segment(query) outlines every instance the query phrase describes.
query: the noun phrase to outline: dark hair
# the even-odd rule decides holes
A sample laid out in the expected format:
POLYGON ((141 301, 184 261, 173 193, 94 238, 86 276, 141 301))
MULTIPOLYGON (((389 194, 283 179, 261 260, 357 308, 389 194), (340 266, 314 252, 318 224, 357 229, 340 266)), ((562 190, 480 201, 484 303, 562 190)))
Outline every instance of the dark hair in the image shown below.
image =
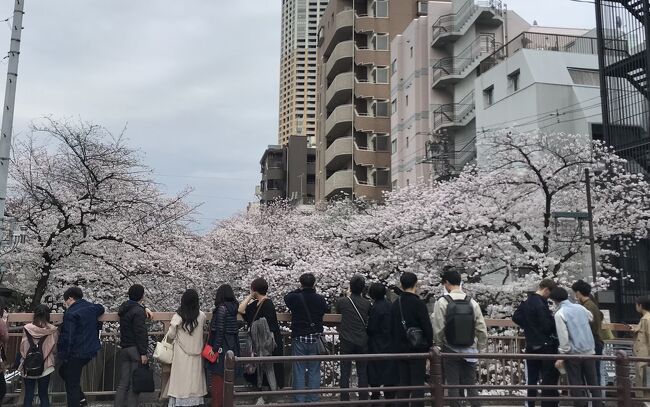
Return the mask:
POLYGON ((414 287, 417 283, 418 280, 416 275, 414 273, 410 272, 404 272, 400 277, 400 283, 403 289, 410 289, 414 287))
POLYGON ((352 277, 350 281, 350 289, 351 293, 357 295, 361 295, 365 287, 365 281, 364 277, 358 274, 352 277))
POLYGON ((223 284, 218 287, 215 295, 215 299, 214 303, 215 307, 217 307, 222 304, 226 302, 236 302, 235 296, 234 292, 232 288, 229 284, 223 284))
POLYGON ((638 297, 636 300, 636 304, 640 305, 642 309, 647 310, 645 311, 650 311, 650 296, 641 296, 643 297, 638 297))
POLYGON ((145 290, 143 286, 139 284, 134 284, 129 288, 128 292, 128 296, 129 300, 137 302, 141 301, 143 299, 145 290))
POLYGON ((568 299, 568 293, 564 288, 560 287, 556 287, 551 290, 550 295, 550 299, 556 302, 560 302, 564 301, 568 299))
POLYGON ((198 326, 198 317, 200 312, 199 307, 199 297, 197 291, 193 289, 187 289, 183 294, 181 298, 181 302, 180 306, 176 312, 182 319, 182 328, 191 335, 196 327, 198 326))
POLYGON ((441 276, 441 282, 444 283, 448 283, 454 286, 459 286, 461 283, 462 279, 460 274, 457 270, 453 269, 448 269, 444 271, 443 272, 441 276))
POLYGON ((305 288, 312 288, 315 286, 316 280, 314 274, 310 273, 304 273, 299 277, 299 281, 302 287, 305 288))
POLYGON ((66 301, 70 298, 74 299, 75 301, 79 300, 83 298, 83 294, 82 289, 76 286, 73 286, 69 288, 64 292, 63 297, 64 301, 66 301))
POLYGON ((383 284, 379 283, 372 283, 369 288, 368 293, 370 297, 370 298, 376 301, 384 299, 386 294, 386 288, 383 284))
POLYGON ((553 280, 549 278, 544 278, 539 284, 539 289, 547 289, 550 291, 557 287, 557 283, 553 280))
POLYGON ((582 280, 578 280, 571 287, 574 292, 578 292, 587 297, 591 294, 592 286, 586 282, 582 280))
POLYGON ((266 295, 268 291, 268 282, 264 279, 260 277, 253 280, 251 284, 251 290, 258 293, 262 295, 266 295))
POLYGON ((33 315, 33 324, 38 326, 43 327, 50 322, 50 309, 47 305, 39 304, 34 308, 33 315))

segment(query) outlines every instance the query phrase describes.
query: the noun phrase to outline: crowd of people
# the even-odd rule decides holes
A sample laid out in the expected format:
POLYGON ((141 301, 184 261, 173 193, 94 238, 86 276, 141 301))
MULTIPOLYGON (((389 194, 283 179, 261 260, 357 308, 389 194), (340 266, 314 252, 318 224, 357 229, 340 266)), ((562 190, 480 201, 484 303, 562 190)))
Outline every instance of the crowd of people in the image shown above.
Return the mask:
MULTIPOLYGON (((422 353, 436 346, 444 353, 454 353, 460 356, 443 358, 443 376, 447 385, 454 385, 448 391, 452 407, 459 407, 467 395, 473 407, 480 406, 477 388, 465 387, 476 384, 478 360, 476 354, 487 349, 488 331, 479 303, 463 291, 460 272, 450 267, 440 275, 445 294, 434 302, 432 313, 417 293, 418 281, 416 274, 403 272, 394 295, 381 283, 366 284, 365 278, 357 274, 350 280, 347 293, 335 302, 334 307, 341 319, 338 331, 340 354, 350 355, 422 353)), ((223 283, 216 291, 211 321, 201 309, 198 292, 191 288, 184 292, 164 338, 173 351, 167 380, 162 396, 169 398, 168 407, 202 405, 209 391, 213 407, 223 406, 225 355, 230 350, 236 355, 283 356, 284 347, 276 306, 268 294, 269 284, 261 277, 250 284, 250 294, 239 303, 231 286, 223 283), (246 323, 247 340, 242 341, 239 317, 246 323)), ((551 279, 543 279, 538 289, 517 307, 512 320, 523 329, 526 343, 526 381, 531 386, 556 386, 563 373, 570 385, 601 386, 600 364, 594 359, 564 356, 602 354, 604 346, 603 314, 591 293, 592 286, 580 279, 571 286, 576 302, 569 301, 569 292, 551 279), (538 359, 533 355, 553 355, 557 357, 538 359), (549 305, 549 300, 555 304, 554 311, 549 305)), ((85 300, 80 287, 71 287, 62 295, 66 309, 61 326, 54 326, 50 320, 50 309, 44 305, 35 306, 32 322, 24 326, 17 366, 24 380, 25 393, 24 406, 31 406, 37 391, 42 407, 50 406, 48 391, 51 376, 56 370, 64 381, 68 406, 76 407, 87 404, 80 383, 83 369, 100 351, 101 316, 106 312, 103 306, 85 300)), ((427 372, 425 358, 373 359, 351 357, 340 363, 340 400, 347 401, 354 392, 360 400, 412 398, 411 406, 422 406, 427 372), (350 389, 353 362, 358 382, 357 390, 350 389)), ((134 374, 149 363, 149 338, 147 322, 153 315, 145 305, 145 288, 137 284, 129 288, 126 301, 119 308, 119 364, 121 368, 114 406, 138 406, 139 395, 134 374)), ((314 356, 328 353, 330 345, 324 338, 324 316, 330 309, 324 297, 316 292, 316 276, 307 272, 299 277, 299 288, 286 294, 283 301, 291 314, 291 351, 293 356, 314 356)), ((238 373, 253 385, 277 390, 286 386, 283 363, 248 364, 238 373)), ((321 368, 319 360, 294 362, 292 366, 292 389, 297 390, 315 390, 321 386, 321 368)), ((637 300, 637 309, 642 318, 635 330, 634 354, 643 357, 650 357, 650 296, 637 300)), ((541 406, 559 406, 559 391, 544 387, 540 396, 549 398, 541 406)), ((0 304, 0 343, 6 345, 8 338, 5 307, 0 304)), ((308 391, 294 396, 297 404, 319 401, 319 393, 308 391)), ((649 366, 638 362, 636 376, 641 387, 647 382, 649 366)), ((602 406, 600 389, 590 389, 594 407, 602 406)), ((588 397, 588 391, 571 388, 572 397, 588 397)), ((0 397, 6 393, 4 375, 0 375, 0 397)), ((530 387, 527 397, 536 398, 539 391, 530 387)), ((577 407, 587 407, 588 401, 575 401, 577 407)), ((530 399, 528 407, 536 405, 530 399)), ((258 404, 267 402, 261 397, 258 404)))

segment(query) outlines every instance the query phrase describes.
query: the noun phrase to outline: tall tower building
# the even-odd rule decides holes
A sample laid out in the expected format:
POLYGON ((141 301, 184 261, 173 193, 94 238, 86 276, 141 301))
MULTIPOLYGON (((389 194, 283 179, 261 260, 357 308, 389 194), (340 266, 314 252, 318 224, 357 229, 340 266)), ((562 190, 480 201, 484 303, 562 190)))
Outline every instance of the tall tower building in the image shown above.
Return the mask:
POLYGON ((306 136, 309 145, 313 145, 316 132, 317 51, 318 29, 320 18, 327 6, 329 0, 282 0, 282 39, 280 83, 279 124, 278 141, 281 146, 288 143, 289 137, 293 135, 306 136))

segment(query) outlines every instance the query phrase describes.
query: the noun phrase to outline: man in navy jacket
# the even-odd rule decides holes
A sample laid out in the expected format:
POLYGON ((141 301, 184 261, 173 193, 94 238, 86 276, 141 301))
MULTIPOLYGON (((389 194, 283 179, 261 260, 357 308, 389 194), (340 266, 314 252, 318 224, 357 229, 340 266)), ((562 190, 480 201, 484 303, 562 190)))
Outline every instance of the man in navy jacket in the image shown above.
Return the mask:
POLYGON ((100 323, 97 319, 106 312, 102 305, 91 303, 83 299, 83 291, 78 287, 69 287, 63 295, 64 303, 67 308, 64 314, 57 346, 60 368, 59 372, 65 383, 68 407, 79 407, 82 396, 80 383, 82 368, 92 360, 101 348, 99 337, 100 323))
MULTIPOLYGON (((526 342, 526 353, 535 354, 558 354, 558 344, 554 318, 548 304, 548 299, 551 292, 557 285, 552 279, 544 279, 540 283, 537 291, 529 296, 527 300, 521 303, 513 315, 513 321, 523 329, 526 342)), ((559 373, 552 360, 526 359, 526 366, 527 385, 537 385, 541 378, 541 385, 557 385, 559 380, 559 373)), ((555 390, 542 390, 541 397, 558 397, 559 393, 555 390)), ((559 401, 542 401, 541 406, 546 407, 554 407, 559 405, 559 401)), ((537 389, 528 389, 528 397, 537 397, 538 393, 537 389)), ((531 400, 527 402, 528 407, 534 407, 535 402, 531 400)))

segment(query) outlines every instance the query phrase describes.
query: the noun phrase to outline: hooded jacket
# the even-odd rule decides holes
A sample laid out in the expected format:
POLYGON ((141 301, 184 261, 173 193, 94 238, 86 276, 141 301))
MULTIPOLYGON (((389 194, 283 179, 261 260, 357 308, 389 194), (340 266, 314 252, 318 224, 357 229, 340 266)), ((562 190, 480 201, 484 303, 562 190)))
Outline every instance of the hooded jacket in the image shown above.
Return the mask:
POLYGON ((148 340, 146 324, 146 315, 145 308, 139 303, 134 301, 128 300, 121 305, 118 312, 120 319, 120 347, 124 349, 136 346, 140 356, 147 355, 148 345, 148 340))
MULTIPOLYGON (((42 351, 45 359, 44 364, 44 376, 52 372, 55 365, 56 351, 56 346, 59 334, 57 327, 51 324, 48 324, 44 327, 35 326, 32 322, 24 326, 24 327, 34 339, 34 341, 37 345, 42 340, 42 351)), ((29 350, 30 345, 24 330, 23 332, 20 347, 21 361, 19 369, 22 372, 24 358, 25 358, 29 350)))

